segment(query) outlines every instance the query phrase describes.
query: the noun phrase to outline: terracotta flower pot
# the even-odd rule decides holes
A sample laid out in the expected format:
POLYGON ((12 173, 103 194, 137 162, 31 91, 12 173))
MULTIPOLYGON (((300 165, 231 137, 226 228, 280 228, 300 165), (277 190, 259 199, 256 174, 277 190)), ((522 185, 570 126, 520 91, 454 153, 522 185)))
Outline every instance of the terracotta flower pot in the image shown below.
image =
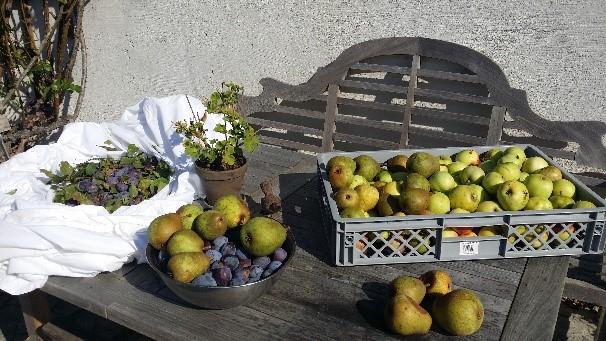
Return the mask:
POLYGON ((213 205, 217 199, 224 195, 231 194, 240 195, 248 165, 247 160, 242 166, 236 169, 224 171, 215 171, 205 168, 199 167, 196 163, 196 170, 201 179, 202 184, 207 196, 206 199, 209 204, 213 205))

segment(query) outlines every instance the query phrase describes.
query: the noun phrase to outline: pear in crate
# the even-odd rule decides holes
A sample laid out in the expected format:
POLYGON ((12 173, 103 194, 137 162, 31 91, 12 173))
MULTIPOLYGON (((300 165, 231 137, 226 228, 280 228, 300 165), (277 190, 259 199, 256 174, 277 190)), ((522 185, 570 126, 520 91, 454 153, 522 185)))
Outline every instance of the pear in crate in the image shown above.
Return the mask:
POLYGON ((417 188, 422 189, 426 191, 430 191, 430 182, 423 176, 417 173, 412 173, 410 174, 409 174, 404 182, 404 188, 417 188))
POLYGON ((480 164, 480 159, 478 153, 473 149, 468 149, 458 152, 455 157, 455 161, 461 162, 466 164, 467 165, 472 165, 476 166, 480 164))
POLYGON ((328 170, 332 169, 334 166, 339 165, 344 166, 348 168, 353 172, 355 170, 356 166, 356 162, 352 159, 346 156, 335 156, 330 159, 327 163, 326 168, 328 170))
POLYGON ((474 212, 481 201, 480 195, 469 185, 460 185, 455 188, 449 193, 449 198, 452 210, 457 208, 462 209, 468 212, 474 212))
POLYGON ((399 198, 400 204, 406 214, 421 214, 426 211, 429 204, 429 192, 421 189, 413 188, 403 190, 399 198))
POLYGON ((417 173, 426 178, 439 171, 440 166, 439 161, 437 157, 426 152, 416 152, 409 157, 407 161, 407 170, 413 173, 417 173))
POLYGON ((341 189, 349 187, 353 180, 354 174, 352 170, 346 166, 342 165, 334 165, 328 172, 328 178, 331 185, 334 189, 341 189))
POLYGON ((553 195, 563 196, 571 198, 574 198, 576 190, 576 188, 574 184, 570 181, 565 179, 561 179, 554 182, 553 183, 553 195))
POLYGON ((554 186, 553 182, 547 177, 541 174, 531 174, 525 179, 524 183, 527 188, 529 192, 531 197, 538 197, 548 199, 552 194, 554 186))
POLYGON ((448 193, 458 185, 454 178, 450 173, 441 171, 436 173, 435 173, 429 178, 429 182, 431 190, 435 192, 439 192, 448 193))
POLYGON ((380 167, 376 160, 370 156, 366 155, 361 155, 354 158, 356 165, 356 169, 354 173, 363 177, 368 181, 372 181, 379 172, 380 171, 380 167))
POLYGON ((379 200, 379 191, 375 187, 368 185, 361 185, 356 187, 355 191, 357 192, 359 199, 358 207, 364 211, 369 211, 373 209, 377 204, 379 200))
POLYGON ((386 163, 387 169, 391 172, 405 172, 406 170, 406 165, 408 158, 406 155, 397 155, 387 160, 386 163))
POLYGON ((549 165, 546 160, 541 157, 535 156, 533 157, 527 158, 524 162, 522 166, 522 171, 531 174, 536 172, 548 166, 550 166, 549 165))
POLYGON ((560 170, 557 167, 553 166, 548 166, 538 171, 538 174, 541 174, 546 176, 549 178, 554 182, 558 180, 562 179, 562 174, 560 170))
POLYGON ((518 211, 523 209, 526 205, 530 197, 529 192, 525 185, 523 183, 516 181, 507 181, 501 185, 497 191, 497 195, 498 201, 500 205, 504 210, 509 211, 518 211))

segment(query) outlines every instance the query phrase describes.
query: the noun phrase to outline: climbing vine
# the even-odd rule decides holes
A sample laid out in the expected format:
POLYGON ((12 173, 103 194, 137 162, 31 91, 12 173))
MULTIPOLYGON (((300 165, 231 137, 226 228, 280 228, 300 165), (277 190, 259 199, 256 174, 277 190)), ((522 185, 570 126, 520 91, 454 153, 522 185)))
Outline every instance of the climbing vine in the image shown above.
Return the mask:
POLYGON ((53 132, 77 118, 81 106, 86 75, 86 53, 82 31, 84 0, 0 0, 1 11, 0 26, 0 133, 4 142, 1 147, 11 155, 23 151, 36 144, 46 141, 53 132), (74 68, 79 52, 82 58, 81 67, 81 79, 76 82, 73 78, 74 68), (74 105, 72 98, 77 98, 74 105))

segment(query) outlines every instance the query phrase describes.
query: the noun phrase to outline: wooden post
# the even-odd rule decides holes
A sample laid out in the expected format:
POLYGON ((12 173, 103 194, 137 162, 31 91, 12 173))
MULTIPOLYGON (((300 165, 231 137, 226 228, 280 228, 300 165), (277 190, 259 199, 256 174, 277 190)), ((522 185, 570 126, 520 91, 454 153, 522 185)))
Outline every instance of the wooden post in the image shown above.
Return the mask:
POLYGON ((417 74, 420 67, 420 55, 414 55, 413 57, 409 83, 406 102, 401 134, 399 146, 402 148, 407 148, 409 143, 409 129, 411 122, 412 108, 414 105, 414 100, 415 90, 417 86, 417 74))
POLYGON ((47 294, 39 290, 35 290, 35 291, 25 294, 19 296, 19 298, 24 320, 29 337, 33 339, 38 339, 37 331, 41 326, 50 321, 51 314, 48 304, 47 294))
POLYGON ((494 145, 499 144, 502 134, 503 126, 506 110, 506 108, 499 106, 493 106, 488 131, 486 141, 486 145, 494 145))
POLYGON ((339 86, 335 84, 329 84, 328 89, 327 103, 326 110, 326 114, 324 124, 323 136, 322 145, 322 152, 327 152, 333 150, 333 135, 336 127, 335 124, 336 115, 338 110, 337 105, 337 99, 339 90, 339 86))

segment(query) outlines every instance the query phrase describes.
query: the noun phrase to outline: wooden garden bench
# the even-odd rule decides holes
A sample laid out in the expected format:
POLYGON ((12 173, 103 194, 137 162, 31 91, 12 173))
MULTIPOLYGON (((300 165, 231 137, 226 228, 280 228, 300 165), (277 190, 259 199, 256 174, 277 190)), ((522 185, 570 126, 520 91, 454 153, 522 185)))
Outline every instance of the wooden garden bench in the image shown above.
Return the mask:
MULTIPOLYGON (((405 148, 490 145, 523 143, 534 144, 556 160, 572 160, 578 164, 606 169, 606 150, 601 142, 606 133, 606 123, 597 121, 563 122, 550 121, 535 114, 529 106, 525 92, 511 87, 499 66, 482 54, 466 47, 438 40, 419 38, 388 38, 364 42, 348 48, 335 61, 320 69, 305 83, 295 86, 268 79, 260 80, 264 91, 257 97, 247 99, 248 120, 258 128, 263 128, 261 140, 265 143, 301 151, 314 153, 335 150, 348 151, 405 148)), ((564 292, 565 296, 602 306, 596 339, 606 338, 606 263, 604 255, 588 255, 572 258, 564 292)), ((606 198, 606 178, 603 174, 586 172, 574 174, 595 191, 606 198)))
MULTIPOLYGON (((390 38, 365 42, 347 49, 335 61, 320 69, 305 83, 293 86, 270 79, 262 79, 263 91, 259 96, 242 98, 242 110, 251 124, 260 129, 262 143, 260 151, 251 156, 243 192, 259 203, 261 181, 270 180, 282 199, 282 210, 274 216, 292 227, 298 243, 297 256, 271 291, 252 304, 225 311, 206 311, 193 308, 178 300, 146 265, 128 264, 118 271, 89 278, 51 277, 42 289, 21 298, 30 335, 34 335, 40 323, 45 321, 41 295, 50 294, 153 338, 162 339, 223 339, 228 338, 267 339, 390 339, 398 336, 385 332, 380 301, 388 294, 384 284, 399 274, 419 275, 428 270, 441 269, 448 271, 457 285, 472 289, 482 298, 485 308, 485 324, 470 340, 551 340, 571 256, 554 257, 341 267, 330 266, 327 246, 321 222, 318 190, 314 181, 316 167, 314 153, 332 150, 370 150, 396 148, 484 145, 515 143, 533 143, 554 157, 571 159, 584 164, 606 168, 600 137, 606 134, 606 124, 599 122, 552 122, 541 118, 530 110, 523 91, 511 88, 499 67, 480 53, 456 44, 421 38, 390 38), (569 150, 569 142, 577 143, 578 151, 569 150)), ((606 188, 605 181, 585 175, 581 179, 595 188, 606 188)), ((432 330, 427 338, 446 339, 443 333, 432 330)))

